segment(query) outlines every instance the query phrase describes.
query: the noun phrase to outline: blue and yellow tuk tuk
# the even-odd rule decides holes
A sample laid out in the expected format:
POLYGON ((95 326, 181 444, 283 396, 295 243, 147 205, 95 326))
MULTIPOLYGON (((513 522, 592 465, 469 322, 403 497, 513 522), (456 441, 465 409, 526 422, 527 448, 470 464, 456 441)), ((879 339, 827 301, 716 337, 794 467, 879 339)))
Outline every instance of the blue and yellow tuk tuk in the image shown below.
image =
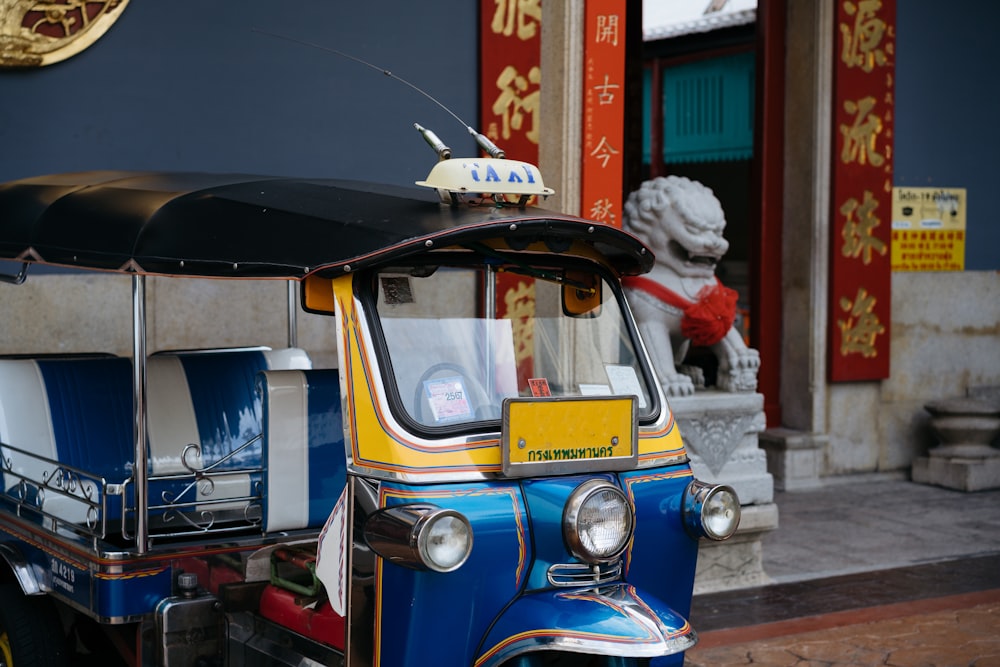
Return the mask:
MULTIPOLYGON (((130 665, 574 665, 679 665, 697 637, 688 617, 699 539, 726 540, 739 524, 739 502, 732 489, 695 480, 675 421, 656 379, 620 286, 621 278, 650 270, 653 255, 637 238, 614 227, 527 206, 527 197, 549 195, 535 166, 491 157, 441 160, 418 191, 348 182, 205 174, 94 172, 37 177, 0 185, 0 258, 8 261, 0 296, 23 287, 43 265, 113 276, 131 293, 131 351, 36 349, 32 340, 0 359, 0 566, 0 666, 76 664, 81 654, 130 665), (146 285, 202 280, 286 281, 288 301, 269 305, 289 322, 289 345, 150 349, 146 285), (337 359, 322 364, 295 340, 298 310, 315 315, 337 359)), ((213 306, 189 297, 158 318, 213 306)), ((39 308, 17 313, 5 306, 4 317, 49 317, 39 308)), ((91 325, 76 320, 63 326, 66 339, 91 325)))

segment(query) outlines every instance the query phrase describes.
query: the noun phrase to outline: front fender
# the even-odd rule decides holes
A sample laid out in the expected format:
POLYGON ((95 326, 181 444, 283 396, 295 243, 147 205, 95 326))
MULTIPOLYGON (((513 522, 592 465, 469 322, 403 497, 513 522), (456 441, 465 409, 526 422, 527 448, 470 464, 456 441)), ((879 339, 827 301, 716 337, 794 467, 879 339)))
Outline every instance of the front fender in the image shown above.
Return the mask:
POLYGON ((526 595, 517 599, 494 623, 483 643, 483 651, 475 660, 475 667, 492 667, 521 654, 541 650, 572 652, 580 654, 646 658, 678 654, 694 646, 697 641, 696 633, 687 621, 659 600, 625 583, 592 589, 565 591, 547 591, 526 595))
POLYGON ((33 568, 16 547, 0 542, 0 556, 10 569, 14 579, 19 585, 24 595, 40 595, 44 592, 33 568))

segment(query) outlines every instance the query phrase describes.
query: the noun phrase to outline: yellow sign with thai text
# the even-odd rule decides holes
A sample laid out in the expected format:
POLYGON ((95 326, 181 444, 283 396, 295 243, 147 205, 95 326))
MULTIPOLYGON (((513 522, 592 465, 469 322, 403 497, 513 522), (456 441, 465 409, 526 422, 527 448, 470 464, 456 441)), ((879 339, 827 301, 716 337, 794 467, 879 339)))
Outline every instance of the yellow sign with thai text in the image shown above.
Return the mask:
POLYGON ((893 271, 927 272, 932 271, 963 271, 966 239, 966 188, 895 187, 893 192, 891 263, 893 271))
POLYGON ((635 397, 581 397, 538 399, 508 399, 504 401, 501 444, 503 453, 503 471, 508 476, 633 469, 637 463, 637 426, 635 397))

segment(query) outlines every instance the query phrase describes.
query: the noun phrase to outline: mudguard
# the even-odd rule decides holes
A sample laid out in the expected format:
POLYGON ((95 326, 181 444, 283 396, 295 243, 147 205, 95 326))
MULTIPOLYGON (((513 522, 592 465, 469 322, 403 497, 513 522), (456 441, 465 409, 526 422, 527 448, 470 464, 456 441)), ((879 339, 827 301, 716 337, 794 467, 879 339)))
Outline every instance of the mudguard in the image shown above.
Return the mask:
POLYGON ((0 543, 0 556, 10 569, 14 579, 19 585, 24 595, 40 595, 44 592, 38 580, 35 570, 16 547, 10 544, 0 543))
POLYGON ((571 652, 583 654, 649 658, 677 654, 694 646, 698 637, 688 621, 651 595, 641 593, 629 584, 616 584, 593 589, 539 592, 520 597, 496 620, 482 645, 483 650, 474 663, 476 667, 490 667, 501 664, 515 656, 542 650, 571 652))

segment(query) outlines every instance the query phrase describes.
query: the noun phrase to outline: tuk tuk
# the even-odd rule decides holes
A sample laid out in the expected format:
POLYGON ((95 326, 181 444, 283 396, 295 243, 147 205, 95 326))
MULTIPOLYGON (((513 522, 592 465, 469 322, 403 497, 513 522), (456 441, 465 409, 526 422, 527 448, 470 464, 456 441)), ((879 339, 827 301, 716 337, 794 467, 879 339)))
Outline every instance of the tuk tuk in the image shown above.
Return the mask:
MULTIPOLYGON (((0 666, 67 665, 92 657, 107 665, 322 665, 409 666, 678 665, 697 638, 689 614, 699 539, 728 539, 737 529, 740 505, 733 489, 694 480, 678 427, 656 379, 622 291, 620 278, 649 271, 653 255, 635 236, 611 226, 527 206, 527 197, 550 195, 535 165, 497 158, 439 160, 420 190, 341 181, 182 173, 87 172, 30 178, 0 185, 0 257, 13 267, 0 285, 4 319, 39 316, 37 309, 13 313, 5 294, 24 287, 39 264, 121 277, 131 295, 131 351, 36 349, 32 339, 0 359, 0 666), (206 281, 287 281, 270 314, 288 318, 289 345, 148 349, 147 282, 206 281), (296 341, 298 311, 318 315, 336 362, 322 364, 296 341)), ((193 298, 175 305, 162 319, 212 304, 193 298)), ((92 325, 79 320, 62 326, 66 339, 92 325)))

